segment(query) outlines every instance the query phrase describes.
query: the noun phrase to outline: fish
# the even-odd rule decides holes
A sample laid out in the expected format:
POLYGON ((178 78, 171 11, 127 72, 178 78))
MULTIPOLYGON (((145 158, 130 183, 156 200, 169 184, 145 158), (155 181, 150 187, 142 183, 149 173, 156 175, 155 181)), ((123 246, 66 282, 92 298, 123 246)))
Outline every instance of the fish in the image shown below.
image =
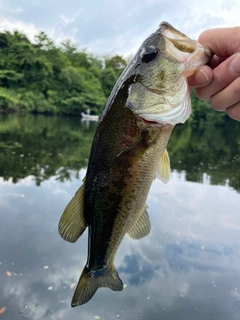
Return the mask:
POLYGON ((71 302, 72 307, 84 304, 89 301, 100 287, 107 287, 115 291, 123 290, 123 284, 114 265, 114 257, 126 233, 133 239, 140 239, 149 234, 151 226, 146 203, 147 198, 152 182, 155 177, 167 184, 170 176, 170 162, 166 147, 174 126, 179 123, 183 123, 189 118, 191 111, 190 88, 187 81, 187 77, 195 72, 197 68, 205 64, 211 56, 210 50, 205 48, 196 41, 189 38, 166 22, 162 22, 157 30, 144 41, 117 81, 109 97, 94 136, 86 173, 83 183, 65 209, 60 219, 58 227, 59 233, 64 240, 74 243, 88 227, 88 252, 87 261, 79 280, 71 302))

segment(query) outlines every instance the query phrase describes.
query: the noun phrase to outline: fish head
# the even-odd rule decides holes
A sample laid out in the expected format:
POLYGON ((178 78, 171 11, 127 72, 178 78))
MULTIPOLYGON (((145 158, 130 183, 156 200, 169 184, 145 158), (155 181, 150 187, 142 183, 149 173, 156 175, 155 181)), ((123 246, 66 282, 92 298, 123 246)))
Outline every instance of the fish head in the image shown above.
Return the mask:
POLYGON ((133 80, 129 87, 128 97, 126 105, 133 112, 150 124, 157 124, 162 125, 169 124, 174 125, 178 123, 183 123, 187 120, 191 113, 190 88, 186 78, 207 62, 211 56, 211 52, 196 41, 191 39, 164 21, 157 30, 157 31, 145 40, 127 68, 124 76, 133 75, 133 80))

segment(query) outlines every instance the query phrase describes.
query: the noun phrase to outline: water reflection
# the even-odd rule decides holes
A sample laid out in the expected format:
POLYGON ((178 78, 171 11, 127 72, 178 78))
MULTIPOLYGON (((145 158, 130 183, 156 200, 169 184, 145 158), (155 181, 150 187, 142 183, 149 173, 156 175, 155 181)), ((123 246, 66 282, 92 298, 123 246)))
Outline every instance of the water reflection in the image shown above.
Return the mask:
POLYGON ((91 143, 96 127, 96 123, 92 122, 87 126, 85 122, 81 125, 80 119, 74 118, 49 117, 28 115, 16 117, 15 115, 0 115, 0 176, 6 180, 10 178, 15 182, 22 178, 33 175, 38 186, 41 182, 55 175, 62 181, 70 178, 69 170, 75 170, 76 174, 81 167, 86 167, 89 155, 91 143))
MULTIPOLYGON (((16 117, 15 115, 0 115, 0 176, 7 180, 11 178, 15 182, 30 175, 34 176, 37 185, 49 178, 56 175, 59 180, 64 181, 70 178, 70 169, 77 174, 80 169, 86 167, 92 140, 97 124, 96 122, 82 122, 77 118, 48 117, 28 115, 16 117)), ((228 184, 240 191, 240 172, 239 168, 240 162, 240 146, 239 123, 230 119, 224 126, 219 127, 206 124, 204 128, 197 128, 189 124, 176 126, 170 139, 168 147, 172 168, 181 171, 185 171, 185 180, 202 182, 207 176, 211 184, 228 184)))
MULTIPOLYGON (((229 152, 223 154, 216 166, 222 170, 209 169, 210 164, 199 165, 199 149, 195 159, 192 153, 187 152, 184 157, 178 158, 183 152, 184 143, 180 127, 176 132, 170 150, 173 169, 170 182, 166 185, 154 180, 148 199, 149 213, 152 224, 152 230, 149 236, 141 240, 133 240, 126 237, 120 247, 116 259, 116 266, 126 288, 121 292, 114 292, 108 289, 99 289, 90 302, 83 306, 72 309, 70 303, 76 284, 86 260, 87 250, 87 232, 74 244, 65 243, 57 233, 57 224, 63 209, 80 185, 85 173, 84 168, 94 130, 81 127, 79 121, 72 119, 66 119, 66 124, 63 119, 43 118, 35 122, 35 129, 28 127, 28 121, 21 119, 22 136, 18 136, 8 123, 7 140, 0 142, 5 146, 1 150, 0 207, 0 308, 7 307, 1 316, 3 320, 28 318, 33 320, 48 319, 52 320, 69 319, 112 319, 167 320, 209 319, 214 320, 238 320, 240 315, 240 277, 239 273, 240 257, 240 215, 239 208, 240 194, 229 185, 238 174, 237 165, 231 166, 220 162, 238 151, 238 145, 233 146, 234 150, 228 146, 229 152), (15 146, 17 140, 25 157, 10 156, 12 151, 17 152, 17 148, 6 148, 6 144, 15 146), (37 155, 28 158, 32 167, 24 169, 28 163, 25 156, 30 150, 37 155), (195 182, 194 167, 199 167, 198 173, 204 183, 195 182), (44 126, 47 127, 48 139, 43 139, 40 133, 44 126), (65 132, 71 129, 72 140, 64 137, 65 132), (58 128, 51 128, 53 120, 57 122, 58 128), (51 171, 40 171, 47 166, 51 166, 51 171), (191 157, 194 166, 187 167, 191 157), (3 153, 9 157, 2 163, 3 153), (176 147, 178 139, 183 145, 176 147), (63 156, 56 156, 60 149, 63 156), (41 169, 35 172, 37 163, 41 169), (232 168, 223 172, 228 166, 232 168), (15 177, 11 179, 13 170, 15 177)), ((208 157, 211 163, 215 157, 208 149, 208 157)), ((20 124, 13 117, 10 124, 17 123, 15 130, 20 124)), ((3 127, 1 122, 1 137, 6 137, 3 127)), ((194 148, 186 144, 188 150, 194 148)))

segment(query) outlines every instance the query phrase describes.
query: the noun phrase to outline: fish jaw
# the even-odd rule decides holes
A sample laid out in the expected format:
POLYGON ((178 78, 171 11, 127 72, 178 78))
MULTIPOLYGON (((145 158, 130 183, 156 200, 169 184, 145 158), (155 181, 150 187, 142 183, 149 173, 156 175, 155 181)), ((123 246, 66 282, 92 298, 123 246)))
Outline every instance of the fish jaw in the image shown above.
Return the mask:
POLYGON ((190 55, 183 60, 183 62, 185 66, 186 69, 185 70, 183 73, 184 77, 186 78, 193 74, 197 69, 203 65, 208 62, 212 55, 212 53, 209 49, 204 47, 200 44, 198 42, 198 47, 196 51, 191 55, 190 55))

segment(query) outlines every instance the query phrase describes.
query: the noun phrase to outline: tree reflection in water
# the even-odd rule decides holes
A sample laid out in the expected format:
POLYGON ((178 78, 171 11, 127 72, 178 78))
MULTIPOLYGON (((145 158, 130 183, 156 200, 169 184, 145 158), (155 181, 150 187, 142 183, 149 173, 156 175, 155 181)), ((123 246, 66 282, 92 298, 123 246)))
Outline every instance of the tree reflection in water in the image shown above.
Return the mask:
POLYGON ((200 320, 204 319, 219 320, 236 320, 240 318, 239 295, 240 281, 239 275, 240 255, 240 218, 239 213, 240 189, 239 150, 240 146, 239 123, 228 120, 222 127, 208 125, 195 127, 191 122, 175 127, 168 148, 172 166, 171 180, 166 185, 154 179, 147 201, 152 228, 150 235, 138 241, 125 237, 116 255, 116 267, 125 285, 123 292, 115 292, 104 288, 99 290, 90 302, 80 307, 71 309, 70 302, 75 286, 86 260, 87 250, 87 232, 74 245, 63 241, 57 231, 58 222, 64 208, 79 187, 84 177, 96 123, 83 123, 77 118, 63 118, 27 115, 20 116, 10 115, 0 115, 0 308, 7 307, 0 318, 4 320, 26 318, 34 320, 99 319, 113 320, 117 316, 127 320, 200 320))
MULTIPOLYGON (((0 115, 0 175, 5 180, 11 179, 15 182, 30 175, 34 176, 37 185, 53 176, 62 181, 70 179, 70 170, 75 172, 77 177, 79 169, 86 168, 93 137, 97 124, 93 122, 87 123, 81 122, 79 118, 53 117, 26 115, 0 115)), ((189 181, 203 182, 204 175, 209 177, 209 183, 223 185, 228 184, 238 191, 240 190, 240 172, 239 168, 240 160, 240 148, 239 123, 230 119, 225 124, 212 126, 208 122, 200 128, 190 122, 176 126, 170 139, 168 147, 172 168, 180 171, 184 170, 186 174, 185 179, 189 181)))

